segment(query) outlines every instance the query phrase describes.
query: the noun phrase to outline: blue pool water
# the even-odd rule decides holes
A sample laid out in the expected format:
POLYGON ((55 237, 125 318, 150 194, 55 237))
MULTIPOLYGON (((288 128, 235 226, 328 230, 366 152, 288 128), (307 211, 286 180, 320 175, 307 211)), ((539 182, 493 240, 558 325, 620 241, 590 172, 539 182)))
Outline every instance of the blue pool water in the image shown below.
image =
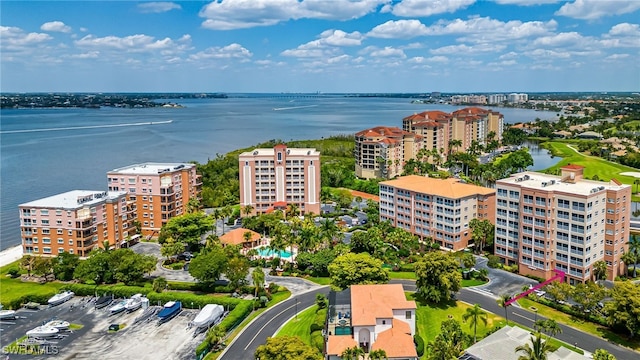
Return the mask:
POLYGON ((265 257, 274 257, 287 258, 292 256, 291 252, 286 251, 282 250, 278 252, 267 248, 262 247, 257 249, 258 252, 260 256, 265 257))

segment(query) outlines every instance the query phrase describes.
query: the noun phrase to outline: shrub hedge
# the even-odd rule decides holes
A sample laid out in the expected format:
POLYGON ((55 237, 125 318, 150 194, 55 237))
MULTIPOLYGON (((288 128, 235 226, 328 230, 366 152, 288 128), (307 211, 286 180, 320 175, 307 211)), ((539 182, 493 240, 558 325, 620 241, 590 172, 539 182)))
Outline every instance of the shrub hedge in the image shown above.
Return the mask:
POLYGON ((322 334, 322 331, 316 331, 312 333, 311 334, 311 345, 315 347, 322 353, 324 352, 324 338, 322 334))
POLYGON ((416 350, 418 357, 422 357, 424 353, 424 345, 425 347, 424 341, 421 337, 421 336, 417 334, 415 335, 414 336, 414 342, 416 346, 416 350))
POLYGON ((48 300, 49 299, 56 294, 56 291, 52 291, 47 294, 40 294, 38 295, 34 294, 30 294, 24 295, 18 298, 16 298, 3 304, 5 308, 12 309, 16 309, 20 308, 24 304, 30 302, 34 302, 42 304, 47 304, 48 300))

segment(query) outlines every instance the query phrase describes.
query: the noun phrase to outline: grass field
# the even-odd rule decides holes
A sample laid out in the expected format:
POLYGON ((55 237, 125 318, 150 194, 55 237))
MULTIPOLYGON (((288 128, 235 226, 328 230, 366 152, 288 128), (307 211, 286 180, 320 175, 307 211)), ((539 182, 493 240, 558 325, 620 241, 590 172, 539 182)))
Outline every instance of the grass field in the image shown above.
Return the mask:
POLYGON ((523 298, 517 301, 523 308, 532 311, 531 307, 537 308, 537 313, 547 318, 553 319, 560 323, 573 327, 579 330, 608 340, 611 342, 619 344, 636 350, 640 350, 640 341, 636 340, 630 341, 625 337, 613 332, 607 328, 597 324, 580 319, 574 318, 574 317, 542 304, 533 301, 526 298, 523 298))
POLYGON ((294 318, 288 321, 278 332, 275 336, 286 336, 284 335, 296 336, 302 339, 302 341, 311 346, 311 342, 310 325, 313 323, 316 316, 316 312, 318 308, 317 305, 313 305, 298 314, 297 320, 294 318))
POLYGON ((320 285, 330 285, 331 283, 331 279, 328 277, 310 277, 306 279, 320 285))
POLYGON ((64 284, 55 282, 40 284, 33 282, 22 282, 19 278, 13 279, 7 277, 7 272, 12 268, 19 267, 20 260, 4 266, 0 270, 0 298, 5 305, 27 294, 46 297, 50 297, 58 293, 64 284))

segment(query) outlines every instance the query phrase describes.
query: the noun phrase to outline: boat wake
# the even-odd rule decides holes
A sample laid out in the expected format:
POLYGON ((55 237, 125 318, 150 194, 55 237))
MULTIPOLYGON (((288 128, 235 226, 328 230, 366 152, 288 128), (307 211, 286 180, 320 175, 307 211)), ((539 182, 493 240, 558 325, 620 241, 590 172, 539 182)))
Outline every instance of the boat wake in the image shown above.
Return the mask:
POLYGON ((70 130, 92 129, 103 128, 124 127, 135 126, 156 125, 167 124, 172 123, 173 120, 169 120, 165 121, 159 121, 147 122, 131 123, 117 124, 103 125, 81 126, 70 127, 50 128, 30 129, 22 130, 18 130, 0 131, 0 134, 26 133, 37 132, 59 131, 70 130))
POLYGON ((305 108, 316 107, 319 105, 307 105, 303 106, 299 106, 287 107, 277 108, 273 108, 273 111, 277 111, 288 110, 305 108))

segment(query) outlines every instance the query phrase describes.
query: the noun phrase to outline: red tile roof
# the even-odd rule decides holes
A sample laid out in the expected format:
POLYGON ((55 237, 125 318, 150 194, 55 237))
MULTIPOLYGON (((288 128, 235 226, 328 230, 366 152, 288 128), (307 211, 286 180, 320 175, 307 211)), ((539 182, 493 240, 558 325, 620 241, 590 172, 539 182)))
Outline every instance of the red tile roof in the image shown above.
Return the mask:
POLYGON ((359 132, 355 134, 355 136, 366 137, 382 137, 380 136, 389 137, 395 137, 400 138, 406 136, 415 136, 415 134, 403 130, 397 127, 389 127, 379 126, 373 128, 367 129, 359 132))
POLYGON ((405 322, 394 318, 392 321, 392 328, 384 331, 378 334, 376 340, 372 345, 371 350, 376 350, 380 349, 384 350, 389 359, 398 358, 417 358, 417 354, 409 325, 405 322))
POLYGON ((407 309, 416 309, 416 305, 415 301, 407 301, 401 284, 383 284, 381 285, 353 285, 351 288, 352 326, 363 326, 376 325, 376 318, 392 318, 394 309, 400 310, 407 309))
POLYGON ((258 240, 262 237, 260 234, 254 231, 248 229, 242 228, 238 228, 228 232, 220 237, 220 241, 224 244, 229 245, 237 245, 242 244, 246 242, 244 238, 244 233, 247 232, 251 233, 251 237, 250 242, 258 240))
POLYGON ((327 337, 327 355, 335 355, 340 356, 345 349, 358 346, 357 342, 350 336, 346 335, 332 335, 327 337))

